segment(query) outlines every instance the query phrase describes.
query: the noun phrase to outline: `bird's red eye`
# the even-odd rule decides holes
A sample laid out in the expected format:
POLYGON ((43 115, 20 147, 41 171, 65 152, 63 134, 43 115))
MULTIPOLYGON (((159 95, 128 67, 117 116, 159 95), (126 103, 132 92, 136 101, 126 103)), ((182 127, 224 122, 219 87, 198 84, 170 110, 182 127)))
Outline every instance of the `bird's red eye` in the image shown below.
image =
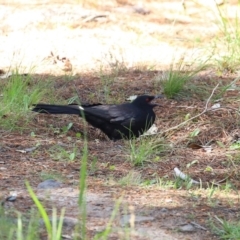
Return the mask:
POLYGON ((150 102, 150 99, 148 98, 146 98, 146 102, 150 102))

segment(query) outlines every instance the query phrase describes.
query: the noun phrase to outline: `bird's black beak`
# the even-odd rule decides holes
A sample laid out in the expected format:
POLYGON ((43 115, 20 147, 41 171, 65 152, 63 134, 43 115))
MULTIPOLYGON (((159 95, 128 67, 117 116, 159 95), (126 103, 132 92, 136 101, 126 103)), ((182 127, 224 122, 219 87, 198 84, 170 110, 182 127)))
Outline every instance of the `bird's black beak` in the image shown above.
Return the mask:
POLYGON ((164 98, 164 95, 162 94, 158 94, 160 95, 156 95, 154 99, 163 98, 164 98))
MULTIPOLYGON (((160 94, 158 95, 156 95, 153 100, 157 99, 164 98, 164 95, 160 94)), ((162 107, 162 105, 154 103, 150 105, 153 105, 155 108, 155 106, 162 107)))

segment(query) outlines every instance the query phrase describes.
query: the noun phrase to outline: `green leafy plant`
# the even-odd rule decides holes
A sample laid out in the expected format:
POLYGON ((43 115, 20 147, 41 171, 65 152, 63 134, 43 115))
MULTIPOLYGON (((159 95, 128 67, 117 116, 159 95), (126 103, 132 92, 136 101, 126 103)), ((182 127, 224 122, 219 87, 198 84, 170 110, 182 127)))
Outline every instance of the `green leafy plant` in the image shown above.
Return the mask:
POLYGON ((200 134, 200 130, 201 129, 197 128, 189 134, 190 138, 194 138, 194 137, 198 136, 199 132, 200 134))
POLYGON ((49 151, 52 158, 53 159, 57 161, 74 161, 76 158, 78 154, 77 147, 74 146, 71 150, 67 149, 67 150, 63 147, 58 145, 54 145, 56 146, 51 147, 49 151))
POLYGON ((62 132, 65 134, 72 128, 73 124, 71 121, 67 126, 62 127, 62 132))
POLYGON ((236 150, 240 149, 240 141, 235 141, 237 142, 232 143, 230 147, 230 150, 236 150))

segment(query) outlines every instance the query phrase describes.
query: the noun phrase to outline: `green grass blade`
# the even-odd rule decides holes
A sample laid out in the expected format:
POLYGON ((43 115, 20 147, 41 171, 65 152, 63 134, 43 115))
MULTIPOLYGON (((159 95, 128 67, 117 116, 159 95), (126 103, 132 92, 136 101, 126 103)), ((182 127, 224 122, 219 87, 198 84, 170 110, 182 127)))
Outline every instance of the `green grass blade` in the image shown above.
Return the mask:
POLYGON ((52 237, 52 228, 51 223, 48 216, 46 211, 41 203, 38 199, 34 192, 33 191, 29 183, 30 182, 26 182, 26 186, 29 193, 32 199, 37 207, 39 212, 42 217, 45 224, 46 229, 48 234, 48 239, 50 240, 52 237))

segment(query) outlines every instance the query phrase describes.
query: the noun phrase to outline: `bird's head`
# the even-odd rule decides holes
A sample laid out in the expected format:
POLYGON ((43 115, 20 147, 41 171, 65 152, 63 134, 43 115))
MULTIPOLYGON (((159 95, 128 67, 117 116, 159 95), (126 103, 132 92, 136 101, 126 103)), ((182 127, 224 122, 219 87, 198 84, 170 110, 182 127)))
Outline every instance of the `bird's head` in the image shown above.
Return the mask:
POLYGON ((142 96, 138 96, 132 103, 132 104, 140 106, 149 105, 153 106, 151 107, 159 106, 161 105, 151 103, 154 99, 161 98, 163 98, 163 95, 158 95, 154 96, 148 95, 140 95, 142 96))

